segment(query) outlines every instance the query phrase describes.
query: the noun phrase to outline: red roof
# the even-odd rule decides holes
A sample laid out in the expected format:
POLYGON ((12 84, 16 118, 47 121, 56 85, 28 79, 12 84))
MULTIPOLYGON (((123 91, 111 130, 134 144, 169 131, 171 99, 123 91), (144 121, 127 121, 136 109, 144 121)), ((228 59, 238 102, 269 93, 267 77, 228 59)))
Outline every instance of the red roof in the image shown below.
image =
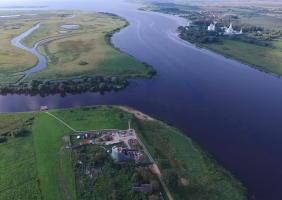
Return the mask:
POLYGON ((47 110, 49 108, 46 106, 42 106, 41 105, 40 110, 47 110))
POLYGON ((95 134, 90 134, 91 139, 93 137, 95 137, 95 134))
POLYGON ((90 143, 89 139, 88 141, 84 141, 80 142, 80 145, 83 145, 90 144, 90 143))

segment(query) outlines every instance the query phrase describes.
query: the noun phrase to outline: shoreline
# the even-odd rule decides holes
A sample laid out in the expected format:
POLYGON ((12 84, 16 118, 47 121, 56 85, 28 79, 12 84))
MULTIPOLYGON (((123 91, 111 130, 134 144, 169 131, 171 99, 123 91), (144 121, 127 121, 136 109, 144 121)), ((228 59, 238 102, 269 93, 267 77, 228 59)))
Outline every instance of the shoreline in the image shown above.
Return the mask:
POLYGON ((249 67, 256 69, 262 72, 264 72, 268 74, 274 75, 275 77, 282 78, 282 74, 281 76, 279 75, 266 70, 263 70, 262 68, 254 66, 247 62, 236 57, 230 56, 229 56, 226 54, 220 52, 212 48, 209 48, 205 46, 203 46, 200 44, 191 42, 187 40, 181 38, 180 34, 179 32, 178 36, 180 39, 194 45, 196 47, 207 50, 211 52, 215 53, 224 57, 224 58, 232 60, 248 66, 249 67))

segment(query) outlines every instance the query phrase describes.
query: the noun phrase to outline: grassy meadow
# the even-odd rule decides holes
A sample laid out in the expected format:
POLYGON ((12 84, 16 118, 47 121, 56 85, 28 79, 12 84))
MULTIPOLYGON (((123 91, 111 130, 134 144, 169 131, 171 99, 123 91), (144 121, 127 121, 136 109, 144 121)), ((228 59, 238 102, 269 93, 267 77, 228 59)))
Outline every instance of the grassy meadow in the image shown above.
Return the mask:
MULTIPOLYGON (((72 162, 72 154, 70 149, 66 149, 64 145, 69 145, 69 137, 63 137, 74 133, 70 129, 51 116, 43 112, 0 114, 0 133, 1 137, 5 137, 6 141, 0 144, 0 182, 6 184, 0 184, 0 200, 25 199, 44 199, 48 200, 67 199, 80 199, 83 192, 77 188, 72 162), (11 132, 23 126, 27 131, 24 135, 15 137, 9 136, 11 132)), ((244 199, 244 194, 245 190, 239 182, 227 171, 219 166, 196 144, 177 130, 164 124, 156 120, 152 121, 145 121, 137 120, 133 126, 162 171, 167 168, 174 169, 179 174, 179 178, 184 178, 189 181, 187 186, 181 185, 180 180, 178 185, 170 189, 175 199, 244 199)), ((116 107, 108 106, 93 106, 89 107, 60 110, 51 110, 50 112, 77 130, 110 129, 127 129, 129 125, 117 116, 120 111, 125 114, 124 118, 129 118, 130 114, 116 107)), ((108 191, 108 184, 106 180, 107 175, 105 167, 105 179, 98 179, 95 183, 96 189, 100 191, 99 194, 104 195, 104 190, 108 191)), ((125 182, 127 178, 116 174, 120 181, 125 182)), ((108 199, 108 196, 103 199, 108 199)), ((123 185, 117 186, 119 188, 123 185)))
POLYGON ((121 19, 103 14, 90 12, 88 13, 81 11, 75 11, 76 16, 73 18, 51 18, 41 24, 39 28, 22 40, 23 45, 31 47, 38 41, 46 38, 53 37, 53 40, 45 42, 38 46, 38 51, 47 58, 47 68, 39 72, 30 75, 26 80, 49 80, 64 79, 79 78, 83 76, 103 75, 110 76, 115 76, 119 75, 126 76, 135 76, 148 78, 147 74, 147 70, 142 63, 129 56, 125 55, 109 46, 104 39, 105 32, 111 31, 118 28, 121 28, 126 25, 126 21, 121 20, 121 19), (66 24, 70 24, 79 25, 79 28, 70 30, 59 27, 66 24), (80 60, 87 62, 87 65, 79 65, 80 60), (66 34, 57 33, 58 31, 70 31, 66 34))
POLYGON ((24 75, 25 74, 21 74, 19 75, 5 76, 0 76, 0 84, 3 84, 14 83, 20 80, 24 75))
MULTIPOLYGON (((25 81, 36 80, 44 81, 47 80, 70 79, 96 75, 109 76, 123 76, 133 78, 149 78, 148 71, 145 65, 133 58, 120 52, 107 44, 104 37, 106 33, 118 29, 120 29, 126 25, 126 21, 118 17, 94 12, 76 11, 26 11, 20 12, 20 11, 3 12, 8 15, 17 14, 23 15, 19 17, 0 18, 0 27, 3 26, 3 30, 0 29, 1 37, 3 44, 0 48, 0 75, 3 74, 7 75, 26 70, 37 64, 37 57, 28 52, 12 46, 9 41, 14 37, 19 35, 36 24, 41 23, 39 28, 21 40, 21 43, 27 47, 31 48, 39 41, 48 38, 53 38, 40 44, 37 48, 38 52, 46 57, 47 61, 47 66, 44 70, 31 74, 25 81), (78 25, 79 27, 75 29, 69 29, 61 28, 62 25, 78 25), (83 65, 79 64, 80 60, 89 64, 83 65), (59 31, 69 31, 66 33, 59 33, 59 31)), ((18 80, 14 77, 8 76, 4 78, 0 77, 0 83, 13 83, 18 80)))
POLYGON ((267 72, 275 74, 282 77, 282 56, 281 52, 282 48, 282 39, 278 40, 273 44, 275 48, 264 47, 251 44, 244 43, 239 41, 234 41, 225 39, 222 44, 196 44, 207 49, 225 56, 225 57, 230 58, 259 69, 267 72))

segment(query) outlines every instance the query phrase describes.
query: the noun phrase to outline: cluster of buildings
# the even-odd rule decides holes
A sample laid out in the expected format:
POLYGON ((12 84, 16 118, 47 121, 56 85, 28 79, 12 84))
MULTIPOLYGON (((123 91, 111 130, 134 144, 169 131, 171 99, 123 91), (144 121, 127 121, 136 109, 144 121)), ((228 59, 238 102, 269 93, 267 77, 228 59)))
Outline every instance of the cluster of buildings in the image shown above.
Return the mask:
POLYGON ((119 147, 114 146, 113 148, 112 146, 112 157, 116 162, 120 162, 125 161, 132 159, 135 160, 135 163, 140 163, 142 155, 139 151, 135 149, 131 149, 119 147))
MULTIPOLYGON (((243 33, 242 30, 242 29, 239 31, 235 31, 232 26, 232 22, 229 27, 223 26, 225 27, 221 27, 221 31, 222 30, 225 32, 222 34, 227 35, 239 35, 243 33)), ((211 23, 207 30, 210 31, 215 31, 215 29, 216 23, 211 23)))

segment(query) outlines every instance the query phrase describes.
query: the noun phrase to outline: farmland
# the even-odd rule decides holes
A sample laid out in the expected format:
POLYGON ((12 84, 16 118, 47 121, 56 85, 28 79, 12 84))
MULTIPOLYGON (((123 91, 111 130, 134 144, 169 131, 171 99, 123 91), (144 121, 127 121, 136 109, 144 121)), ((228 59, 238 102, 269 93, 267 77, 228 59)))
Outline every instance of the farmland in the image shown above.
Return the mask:
POLYGON ((146 65, 127 55, 113 48, 109 43, 111 35, 127 25, 127 23, 124 19, 112 14, 78 11, 43 11, 27 12, 5 11, 4 14, 9 15, 17 14, 22 16, 16 17, 0 18, 0 24, 3 28, 1 36, 4 45, 0 49, 0 74, 6 74, 5 79, 0 76, 0 83, 13 83, 17 81, 11 74, 24 71, 36 65, 37 59, 34 55, 27 51, 15 47, 10 44, 10 40, 16 36, 19 35, 32 27, 36 24, 40 23, 40 27, 21 40, 22 44, 31 49, 36 42, 48 38, 52 38, 47 41, 41 43, 37 48, 38 52, 47 58, 47 67, 41 71, 31 74, 25 81, 35 80, 44 81, 48 80, 69 79, 100 75, 105 76, 122 76, 130 78, 151 78, 148 74, 150 70, 146 65), (69 29, 61 27, 63 25, 76 25, 77 27, 69 29), (108 33, 108 38, 105 37, 108 33))
MULTIPOLYGON (((5 183, 0 185, 0 199, 51 199, 88 199, 88 193, 75 181, 75 171, 73 167, 77 159, 72 156, 71 150, 64 148, 71 142, 66 135, 73 134, 73 131, 51 116, 43 112, 0 114, 1 126, 0 124, 1 138, 7 139, 0 144, 1 157, 0 162, 0 181, 5 183), (25 129, 24 135, 15 135, 20 127, 25 129)), ((173 169, 178 173, 179 177, 188 180, 189 184, 185 186, 179 181, 178 185, 170 189, 175 199, 181 199, 184 195, 188 198, 204 198, 208 196, 212 199, 244 199, 245 188, 228 172, 217 164, 196 144, 176 129, 156 120, 150 121, 133 118, 133 127, 136 131, 156 161, 161 171, 165 169, 173 169)), ((128 124, 118 117, 118 113, 123 113, 125 119, 133 116, 115 106, 92 106, 81 108, 58 110, 51 110, 50 112, 77 130, 116 129, 128 129, 128 124)), ((130 166, 125 166, 130 176, 124 176, 124 170, 120 170, 120 166, 113 163, 109 166, 102 166, 101 176, 92 183, 92 179, 85 177, 88 181, 86 185, 90 184, 97 189, 98 195, 106 199, 110 198, 107 194, 113 192, 113 186, 123 196, 127 190, 131 188, 133 183, 126 181, 135 173, 130 166), (112 184, 109 189, 109 177, 115 181, 128 182, 128 184, 112 184), (108 175, 107 171, 110 166, 114 168, 115 174, 108 175)), ((104 153, 103 148, 91 146, 84 150, 79 148, 76 155, 81 154, 80 158, 90 159, 84 152, 104 153)), ((130 193, 128 199, 135 194, 130 193)))

